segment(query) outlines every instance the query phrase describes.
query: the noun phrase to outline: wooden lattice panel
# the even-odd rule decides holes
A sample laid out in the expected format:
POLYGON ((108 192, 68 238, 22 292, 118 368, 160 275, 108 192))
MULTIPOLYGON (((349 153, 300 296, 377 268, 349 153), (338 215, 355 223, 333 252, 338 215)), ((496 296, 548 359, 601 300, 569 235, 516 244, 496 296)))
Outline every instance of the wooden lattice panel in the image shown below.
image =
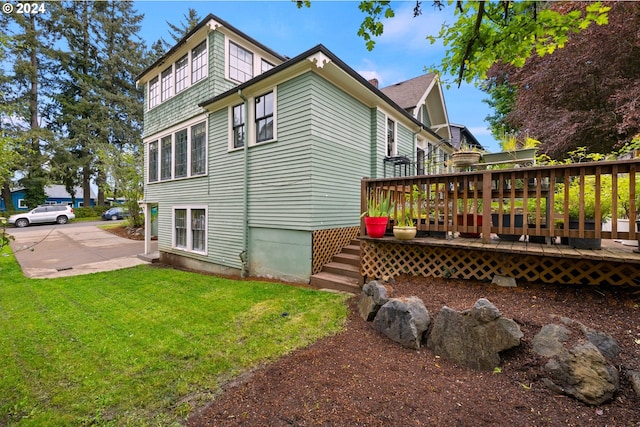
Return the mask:
POLYGON ((367 278, 389 278, 404 274, 410 274, 428 277, 445 277, 480 280, 491 280, 494 275, 501 275, 521 280, 551 283, 595 285, 604 284, 630 286, 640 286, 640 264, 619 262, 607 260, 593 260, 571 259, 540 255, 529 255, 491 251, 474 248, 397 244, 386 242, 363 241, 361 245, 361 274, 367 278))
POLYGON ((313 274, 320 272, 325 264, 331 261, 332 257, 340 252, 343 247, 349 244, 349 242, 357 237, 360 232, 360 226, 331 229, 319 230, 314 231, 312 237, 312 262, 313 274))

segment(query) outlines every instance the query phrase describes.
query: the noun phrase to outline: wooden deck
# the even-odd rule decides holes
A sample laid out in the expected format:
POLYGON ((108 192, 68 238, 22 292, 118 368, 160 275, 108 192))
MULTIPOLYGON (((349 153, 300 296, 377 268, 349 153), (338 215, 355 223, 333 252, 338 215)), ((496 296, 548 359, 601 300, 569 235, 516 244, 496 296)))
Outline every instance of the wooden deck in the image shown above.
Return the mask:
POLYGON ((389 237, 377 239, 361 236, 362 257, 361 261, 362 275, 368 278, 393 277, 402 274, 482 280, 492 280, 496 274, 526 281, 537 281, 556 284, 573 284, 627 286, 640 286, 640 254, 637 247, 624 245, 612 240, 602 240, 602 250, 575 249, 565 245, 502 241, 493 237, 488 244, 479 239, 456 238, 450 240, 426 237, 405 241, 389 237))

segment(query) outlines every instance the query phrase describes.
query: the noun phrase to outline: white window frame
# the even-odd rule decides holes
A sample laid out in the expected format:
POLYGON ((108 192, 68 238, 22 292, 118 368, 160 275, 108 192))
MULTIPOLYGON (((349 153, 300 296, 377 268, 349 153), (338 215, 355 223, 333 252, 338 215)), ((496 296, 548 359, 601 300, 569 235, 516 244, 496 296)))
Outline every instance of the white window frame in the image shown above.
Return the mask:
POLYGON ((160 140, 158 139, 148 141, 145 145, 146 149, 146 182, 151 183, 160 182, 160 171, 159 167, 160 151, 160 140), (155 177, 154 181, 150 179, 151 163, 150 152, 151 144, 153 144, 156 144, 155 177))
MULTIPOLYGON (((245 109, 245 142, 248 148, 277 142, 278 136, 278 89, 275 85, 273 88, 261 92, 256 96, 248 97, 245 105, 248 105, 248 109, 245 109), (268 92, 273 92, 273 136, 271 139, 257 142, 257 133, 255 119, 256 115, 255 106, 255 99, 270 93, 268 92)), ((242 150, 243 147, 234 148, 233 131, 233 110, 238 104, 228 106, 228 151, 242 150)))
POLYGON ((158 74, 148 82, 148 111, 160 104, 160 75, 158 74), (155 84, 153 83, 155 79, 155 84))
POLYGON ((208 38, 205 39, 205 40, 194 47, 190 51, 190 78, 191 86, 207 78, 209 65, 208 57, 209 53, 208 38), (197 71, 194 65, 194 50, 198 48, 204 44, 204 51, 202 55, 203 61, 203 65, 197 69, 202 70, 202 74, 197 79, 194 79, 194 73, 197 71))
MULTIPOLYGON (((256 76, 255 68, 256 66, 256 59, 257 55, 250 49, 237 42, 229 40, 226 45, 227 45, 226 60, 226 74, 230 80, 243 83, 251 79, 256 76), (242 50, 250 55, 251 59, 250 69, 251 75, 244 80, 233 77, 231 77, 231 46, 233 44, 237 48, 242 50)), ((238 67, 233 67, 246 75, 247 73, 238 67)), ((247 63, 243 61, 243 63, 247 63)))
POLYGON ((175 95, 190 87, 190 76, 191 72, 190 61, 190 53, 188 53, 177 59, 174 64, 174 79, 175 95), (186 59, 186 63, 184 67, 178 69, 178 62, 186 59), (178 75, 179 72, 184 73, 182 77, 178 75), (177 85, 180 81, 181 86, 177 85))
POLYGON ((26 199, 18 199, 18 208, 21 209, 28 209, 28 207, 26 203, 26 199))
POLYGON ((203 255, 208 255, 208 229, 209 225, 208 218, 208 205, 174 205, 172 208, 172 218, 171 222, 172 236, 171 244, 173 249, 203 255), (204 242, 205 246, 204 251, 193 249, 192 220, 192 210, 204 210, 205 216, 204 242), (186 210, 186 243, 185 247, 177 246, 176 223, 176 210, 186 210))
POLYGON ((160 102, 164 102, 173 96, 174 92, 173 77, 173 65, 171 65, 164 69, 160 74, 160 102))
POLYGON ((203 177, 208 175, 208 118, 200 116, 182 124, 178 125, 168 129, 161 133, 150 136, 144 140, 145 148, 145 164, 147 172, 145 178, 146 184, 154 184, 184 179, 203 177), (205 128, 204 155, 205 162, 204 167, 204 172, 199 174, 192 173, 192 128, 203 123, 205 128), (187 172, 186 176, 178 177, 175 176, 176 137, 177 133, 185 130, 187 131, 187 172), (171 155, 171 163, 170 167, 171 173, 171 178, 162 178, 162 140, 167 137, 171 137, 172 142, 171 155), (158 181, 149 181, 149 145, 155 141, 158 141, 158 181))
POLYGON ((386 116, 385 127, 385 157, 392 157, 397 156, 397 146, 398 136, 397 132, 398 128, 397 121, 390 117, 391 116, 386 116), (391 121, 393 124, 393 140, 389 142, 389 125, 391 121), (388 146, 391 144, 391 147, 388 146))

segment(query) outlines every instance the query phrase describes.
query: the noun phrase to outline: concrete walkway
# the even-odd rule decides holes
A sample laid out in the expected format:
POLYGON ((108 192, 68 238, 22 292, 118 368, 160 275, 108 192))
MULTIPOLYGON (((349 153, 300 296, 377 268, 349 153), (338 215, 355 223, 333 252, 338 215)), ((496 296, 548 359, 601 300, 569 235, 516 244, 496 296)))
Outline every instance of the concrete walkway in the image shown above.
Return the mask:
MULTIPOLYGON (((40 226, 32 226, 22 229, 9 229, 8 232, 16 238, 10 244, 25 276, 32 278, 45 278, 64 277, 120 269, 148 263, 137 256, 144 252, 144 242, 125 239, 98 228, 99 223, 73 223, 62 225, 40 226)), ((157 242, 153 241, 152 250, 157 252, 157 242)))

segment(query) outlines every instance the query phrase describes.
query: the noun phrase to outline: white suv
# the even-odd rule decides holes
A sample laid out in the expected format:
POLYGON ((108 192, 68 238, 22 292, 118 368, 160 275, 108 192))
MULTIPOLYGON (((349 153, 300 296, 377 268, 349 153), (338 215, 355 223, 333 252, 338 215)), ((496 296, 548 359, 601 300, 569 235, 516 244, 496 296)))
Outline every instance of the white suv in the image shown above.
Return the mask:
POLYGON ((24 227, 30 224, 41 223, 52 223, 65 224, 70 220, 76 218, 72 207, 64 205, 47 205, 45 206, 40 206, 28 212, 13 215, 8 218, 8 223, 13 224, 17 227, 24 227))

